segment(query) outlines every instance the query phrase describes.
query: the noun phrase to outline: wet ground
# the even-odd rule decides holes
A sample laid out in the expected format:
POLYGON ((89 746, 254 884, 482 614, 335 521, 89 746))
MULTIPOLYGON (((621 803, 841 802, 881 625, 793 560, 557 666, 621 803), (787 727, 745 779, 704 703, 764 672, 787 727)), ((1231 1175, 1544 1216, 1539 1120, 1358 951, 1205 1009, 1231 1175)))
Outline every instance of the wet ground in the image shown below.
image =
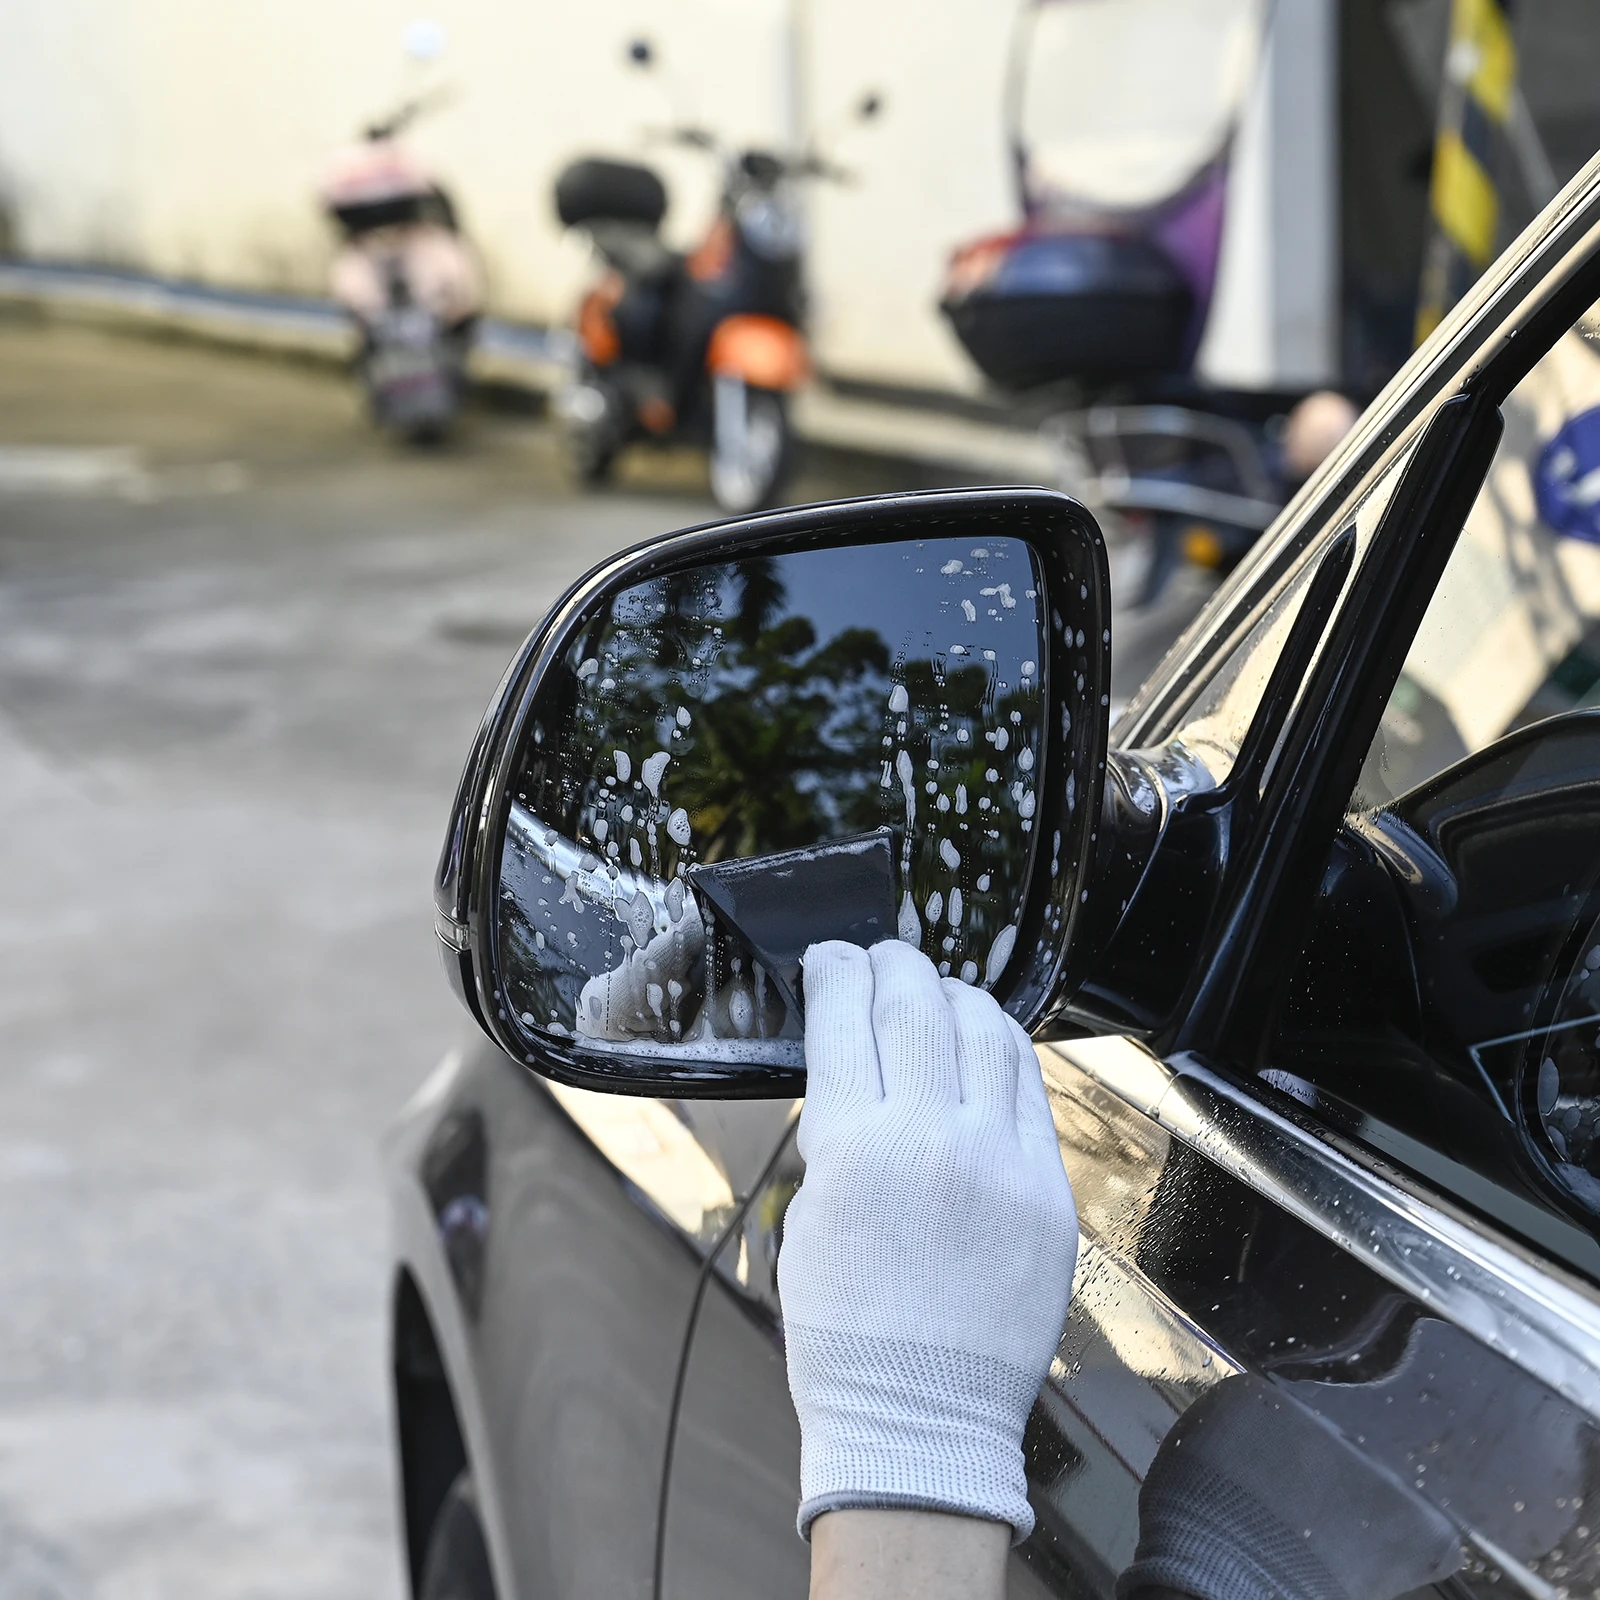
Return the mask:
MULTIPOLYGON (((0 320, 0 1010, 7 1045, 0 1070, 0 1594, 8 1600, 325 1600, 400 1595, 385 1387, 386 1224, 375 1147, 380 1130, 464 1026, 437 970, 427 889, 448 799, 481 710, 511 651, 567 581, 614 548, 709 516, 702 465, 690 455, 630 462, 615 490, 575 494, 537 418, 477 412, 449 451, 407 455, 372 436, 347 385, 324 370, 75 328, 0 320)), ((794 490, 801 499, 929 482, 927 474, 842 457, 811 461, 794 490)), ((1128 650, 1152 656, 1176 614, 1128 628, 1128 650)))

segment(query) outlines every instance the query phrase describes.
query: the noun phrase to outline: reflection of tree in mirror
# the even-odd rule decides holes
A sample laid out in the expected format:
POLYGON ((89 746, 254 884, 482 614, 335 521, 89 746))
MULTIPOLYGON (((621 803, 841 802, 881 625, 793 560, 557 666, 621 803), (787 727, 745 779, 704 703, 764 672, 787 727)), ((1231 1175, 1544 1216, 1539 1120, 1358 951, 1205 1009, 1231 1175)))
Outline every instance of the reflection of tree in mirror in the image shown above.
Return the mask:
POLYGON ((603 818, 616 794, 615 768, 605 751, 654 739, 671 754, 671 810, 682 807, 694 832, 695 858, 706 861, 791 848, 877 824, 876 776, 861 757, 876 741, 886 691, 890 651, 878 632, 852 627, 819 644, 811 618, 784 614, 786 591, 774 560, 754 560, 629 592, 613 611, 619 625, 606 637, 604 663, 614 686, 607 695, 582 701, 573 728, 572 767, 588 776, 582 800, 590 818, 603 818), (707 625, 708 610, 727 621, 707 625))
POLYGON ((794 848, 878 824, 877 773, 861 760, 875 740, 885 694, 889 652, 881 636, 867 629, 851 629, 819 647, 810 620, 791 616, 738 652, 720 692, 700 703, 695 763, 680 775, 676 796, 688 809, 706 861, 794 848))
MULTIPOLYGON (((1040 610, 1035 569, 1024 545, 950 538, 903 545, 863 546, 700 567, 638 584, 614 595, 543 681, 514 796, 567 855, 564 869, 506 850, 502 934, 523 979, 511 1001, 542 1024, 570 1027, 584 982, 634 961, 673 924, 666 892, 689 864, 785 851, 887 824, 893 830, 901 880, 900 930, 946 970, 976 982, 996 975, 995 945, 1007 946, 1033 849, 1035 763, 1043 758, 1040 610)), ((666 1024, 658 1011, 628 1028, 658 1038, 666 1024)), ((686 999, 682 1028, 695 1021, 686 999)))

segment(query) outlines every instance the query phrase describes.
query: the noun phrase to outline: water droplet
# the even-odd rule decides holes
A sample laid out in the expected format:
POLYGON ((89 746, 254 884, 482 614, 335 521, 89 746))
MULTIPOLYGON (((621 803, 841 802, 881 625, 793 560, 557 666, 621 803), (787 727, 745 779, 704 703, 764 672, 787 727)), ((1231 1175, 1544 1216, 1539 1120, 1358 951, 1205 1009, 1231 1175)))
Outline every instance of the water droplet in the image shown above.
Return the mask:
POLYGON ((903 895, 897 922, 897 934, 902 941, 915 947, 920 947, 922 934, 921 923, 908 889, 903 895))
POLYGON ((1002 974, 1014 950, 1018 928, 1013 924, 1009 924, 1000 930, 992 944, 987 959, 984 982, 986 987, 992 987, 1002 974))
POLYGON ((666 750, 659 750, 641 762, 640 776, 645 786, 653 796, 658 798, 662 778, 672 758, 666 750))

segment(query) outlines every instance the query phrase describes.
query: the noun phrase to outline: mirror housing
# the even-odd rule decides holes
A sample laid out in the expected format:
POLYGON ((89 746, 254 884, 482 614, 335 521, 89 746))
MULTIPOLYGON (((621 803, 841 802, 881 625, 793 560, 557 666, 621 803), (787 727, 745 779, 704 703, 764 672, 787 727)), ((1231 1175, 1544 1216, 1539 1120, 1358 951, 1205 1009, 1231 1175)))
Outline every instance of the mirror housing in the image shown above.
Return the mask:
POLYGON ((482 723, 458 790, 435 884, 436 926, 452 985, 487 1034, 512 1057, 546 1076, 585 1087, 666 1096, 781 1097, 803 1092, 803 1028, 792 951, 800 939, 905 937, 966 982, 981 982, 1027 1028, 1075 981, 1072 933, 1088 897, 1106 774, 1109 713, 1109 584, 1104 539, 1089 512, 1065 495, 1038 489, 978 489, 834 502, 691 529, 644 543, 597 566, 555 605, 512 662, 482 723), (784 925, 784 896, 806 912, 784 925))

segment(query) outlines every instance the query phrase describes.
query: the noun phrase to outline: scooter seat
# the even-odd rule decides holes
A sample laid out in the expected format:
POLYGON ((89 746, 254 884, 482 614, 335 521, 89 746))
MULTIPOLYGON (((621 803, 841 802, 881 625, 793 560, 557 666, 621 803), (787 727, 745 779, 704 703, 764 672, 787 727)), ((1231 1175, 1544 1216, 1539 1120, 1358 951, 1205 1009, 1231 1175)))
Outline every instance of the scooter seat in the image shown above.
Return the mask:
POLYGON ((628 279, 635 281, 654 281, 674 275, 682 266, 684 256, 666 246, 654 229, 633 223, 610 220, 593 220, 585 226, 597 249, 608 264, 628 279))
POLYGON ((631 224, 650 230, 658 228, 668 205, 666 189, 657 173, 644 166, 598 158, 587 158, 572 163, 560 173, 555 186, 556 209, 561 222, 566 227, 589 226, 600 222, 631 224))

